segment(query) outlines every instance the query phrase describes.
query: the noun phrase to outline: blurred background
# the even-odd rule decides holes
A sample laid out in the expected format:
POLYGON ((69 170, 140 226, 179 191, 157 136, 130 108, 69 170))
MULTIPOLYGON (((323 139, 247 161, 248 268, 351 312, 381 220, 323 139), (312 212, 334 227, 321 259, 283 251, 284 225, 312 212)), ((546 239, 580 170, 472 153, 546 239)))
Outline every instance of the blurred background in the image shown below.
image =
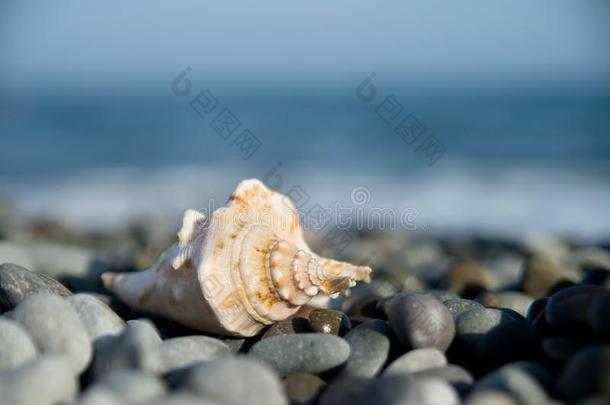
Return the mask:
POLYGON ((381 3, 272 1, 261 3, 111 1, 92 3, 74 1, 34 2, 3 1, 0 7, 0 195, 4 214, 12 221, 54 221, 86 231, 112 231, 149 216, 174 230, 185 208, 207 208, 212 198, 219 207, 241 179, 256 177, 285 193, 297 187, 307 195, 304 207, 341 205, 370 209, 416 209, 416 229, 407 230, 435 235, 463 234, 513 238, 552 233, 587 241, 607 240, 610 235, 610 3, 603 1, 515 1, 501 5, 479 0, 463 3, 432 1, 390 1, 381 3), (365 200, 354 198, 354 189, 365 190, 365 200))

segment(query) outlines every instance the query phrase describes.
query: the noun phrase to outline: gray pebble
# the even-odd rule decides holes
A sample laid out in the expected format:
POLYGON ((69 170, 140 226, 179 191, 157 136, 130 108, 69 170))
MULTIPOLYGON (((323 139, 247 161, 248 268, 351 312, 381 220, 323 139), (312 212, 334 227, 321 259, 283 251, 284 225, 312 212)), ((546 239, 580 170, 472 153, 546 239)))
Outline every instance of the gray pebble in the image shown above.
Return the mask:
POLYGON ((476 351, 479 343, 488 332, 499 325, 503 322, 515 321, 516 320, 507 313, 497 309, 482 308, 465 312, 458 316, 456 320, 456 342, 462 350, 472 351, 476 351))
POLYGON ((65 300, 59 296, 47 293, 39 293, 28 296, 14 309, 14 319, 20 323, 32 338, 40 350, 44 353, 55 353, 62 354, 71 359, 77 372, 83 371, 89 363, 92 353, 92 349, 88 334, 75 309, 65 300))
POLYGON ((124 402, 114 393, 107 388, 97 387, 91 387, 86 390, 77 400, 76 405, 124 405, 124 402))
POLYGON ((498 308, 507 308, 513 310, 521 315, 525 317, 527 316, 529 307, 534 300, 533 298, 523 293, 511 291, 506 291, 502 292, 498 292, 494 293, 490 292, 483 294, 478 300, 487 307, 498 308))
POLYGON ((311 405, 315 404, 322 390, 325 388, 326 384, 322 379, 315 375, 306 373, 294 373, 287 376, 284 381, 284 385, 286 393, 291 404, 302 405, 311 405))
POLYGON ((32 272, 25 268, 12 263, 5 263, 0 265, 0 307, 9 310, 17 306, 23 299, 32 294, 45 292, 64 297, 71 295, 71 292, 59 282, 46 275, 32 272))
POLYGON ((18 405, 51 405, 72 403, 78 391, 78 384, 72 362, 64 356, 52 354, 47 354, 38 357, 13 370, 0 373, 0 399, 3 404, 18 405))
POLYGON ((92 341, 105 336, 115 336, 121 333, 126 324, 114 311, 99 299, 91 295, 82 293, 71 296, 66 299, 76 310, 88 333, 92 341))
POLYGON ((394 296, 388 304, 388 319, 391 327, 400 342, 408 348, 414 348, 433 347, 445 352, 453 339, 455 330, 453 317, 447 308, 440 301, 429 295, 413 293, 404 293, 394 296))
POLYGON ((433 348, 424 348, 420 349, 416 349, 408 352, 399 357, 388 366, 384 372, 384 375, 399 373, 412 373, 428 369, 442 367, 447 365, 447 360, 444 354, 438 350, 433 348))
POLYGON ((89 389, 94 390, 100 389, 109 391, 123 403, 127 405, 145 403, 154 399, 159 398, 165 394, 166 390, 164 385, 158 378, 151 374, 135 370, 124 370, 116 370, 108 373, 98 380, 94 382, 96 383, 89 389))
POLYGON ((450 299, 443 302, 444 305, 448 308, 454 319, 457 319, 458 316, 467 311, 475 309, 480 309, 484 306, 475 301, 461 298, 457 298, 455 299, 450 299))
POLYGON ((322 405, 363 405, 376 404, 399 405, 425 405, 422 401, 421 396, 416 384, 416 380, 409 376, 404 374, 399 374, 395 375, 385 376, 373 379, 345 379, 334 382, 323 394, 319 404, 322 405))
POLYGON ((371 378, 377 375, 387 360, 390 348, 390 331, 387 323, 381 320, 370 320, 359 325, 346 334, 343 338, 349 343, 351 350, 350 355, 345 365, 340 372, 340 377, 354 377, 371 378))
POLYGON ((543 404, 548 402, 548 397, 541 385, 526 372, 517 368, 507 365, 485 376, 478 381, 474 388, 475 392, 481 390, 494 390, 504 392, 515 398, 517 403, 527 405, 534 405, 543 404))
POLYGON ((561 290, 551 296, 546 306, 546 313, 545 311, 546 322, 551 325, 564 323, 583 322, 587 322, 589 307, 592 301, 598 296, 607 291, 604 287, 589 285, 578 285, 561 290))
POLYGON ((429 290, 426 290, 422 293, 426 294, 431 295, 438 300, 443 303, 450 300, 461 299, 458 295, 447 290, 439 289, 433 289, 429 290))
POLYGON ((191 393, 185 392, 178 392, 160 399, 155 400, 151 402, 147 402, 146 405, 223 405, 210 399, 204 398, 200 396, 191 393))
POLYGON ((169 339, 163 341, 160 348, 163 366, 161 372, 164 373, 177 369, 187 367, 201 361, 207 361, 221 357, 228 356, 232 354, 228 346, 220 340, 211 337, 203 336, 186 336, 169 339))
POLYGON ((19 366, 34 358, 37 354, 37 350, 34 342, 24 329, 16 322, 9 319, 4 319, 0 318, 0 372, 9 369, 19 366))
POLYGON ((132 320, 127 322, 127 326, 119 336, 114 337, 112 336, 101 339, 97 345, 91 369, 92 377, 97 378, 106 373, 116 369, 136 369, 150 372, 154 374, 159 373, 162 369, 162 360, 160 350, 161 340, 157 331, 150 321, 144 320, 132 320))
POLYGON ((196 365, 189 369, 179 385, 179 389, 189 391, 200 394, 204 397, 225 405, 283 405, 288 402, 284 394, 282 385, 276 373, 266 364, 256 359, 244 357, 231 357, 214 360, 196 365))
POLYGON ((332 369, 344 363, 350 355, 350 346, 344 339, 332 335, 309 333, 280 336, 276 336, 259 341, 250 349, 249 354, 264 360, 270 364, 282 375, 298 372, 318 373, 332 369))
POLYGON ((464 392, 468 390, 472 384, 474 380, 473 376, 465 369, 460 366, 451 364, 441 367, 425 369, 411 374, 412 377, 417 378, 437 378, 447 382, 453 386, 460 392, 464 392))

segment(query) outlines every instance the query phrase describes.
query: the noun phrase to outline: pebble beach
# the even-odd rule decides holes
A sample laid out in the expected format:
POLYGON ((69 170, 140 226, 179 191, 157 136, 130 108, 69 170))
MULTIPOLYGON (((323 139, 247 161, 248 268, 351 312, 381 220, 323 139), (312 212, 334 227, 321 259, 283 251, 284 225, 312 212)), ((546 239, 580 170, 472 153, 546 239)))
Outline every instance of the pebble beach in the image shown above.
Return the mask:
MULTIPOLYGON (((362 251, 375 251, 368 264, 373 268, 372 281, 352 288, 349 294, 325 303, 323 307, 305 306, 291 319, 276 323, 257 336, 245 338, 203 334, 157 316, 130 309, 102 287, 100 276, 104 271, 129 272, 147 268, 175 238, 175 232, 142 221, 117 232, 78 232, 58 222, 15 223, 9 211, 4 209, 0 231, 0 403, 23 405, 52 404, 106 405, 149 404, 392 404, 607 404, 610 397, 610 245, 585 243, 552 236, 514 241, 475 237, 431 237, 374 231, 354 233, 354 241, 340 253, 340 259, 360 261, 362 251)), ((313 248, 321 253, 337 254, 325 248, 323 242, 310 237, 313 248)))

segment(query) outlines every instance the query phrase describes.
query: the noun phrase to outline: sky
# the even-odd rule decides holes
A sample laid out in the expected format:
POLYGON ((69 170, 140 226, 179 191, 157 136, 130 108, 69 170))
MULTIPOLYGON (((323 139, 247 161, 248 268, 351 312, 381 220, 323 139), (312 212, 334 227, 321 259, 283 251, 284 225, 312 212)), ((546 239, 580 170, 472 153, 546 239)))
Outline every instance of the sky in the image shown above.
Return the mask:
POLYGON ((49 2, 4 0, 0 9, 0 86, 11 89, 46 86, 98 87, 108 85, 129 85, 165 82, 187 66, 211 79, 269 85, 281 81, 307 85, 346 79, 351 82, 374 71, 380 76, 433 86, 466 85, 484 87, 522 85, 606 92, 610 87, 610 1, 527 0, 507 1, 474 0, 466 2, 444 1, 399 1, 367 2, 342 0, 330 2, 320 1, 213 2, 193 1, 170 2, 109 0, 103 2, 57 1, 49 2))

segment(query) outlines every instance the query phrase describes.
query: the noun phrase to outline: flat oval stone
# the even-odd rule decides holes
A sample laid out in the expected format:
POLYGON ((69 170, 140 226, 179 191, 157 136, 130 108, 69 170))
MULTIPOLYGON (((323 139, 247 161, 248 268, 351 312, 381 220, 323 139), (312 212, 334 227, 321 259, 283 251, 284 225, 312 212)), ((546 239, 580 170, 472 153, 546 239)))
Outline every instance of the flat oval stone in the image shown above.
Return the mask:
POLYGON ((350 355, 350 344, 342 338, 331 335, 308 333, 294 335, 276 336, 259 341, 250 349, 249 354, 265 361, 274 367, 281 375, 285 375, 296 372, 320 373, 334 368, 344 363, 350 355))
MULTIPOLYGON (((179 383, 179 389, 196 393, 206 398, 223 405, 284 405, 288 403, 284 394, 282 385, 277 375, 271 367, 257 359, 246 357, 228 357, 198 364, 188 369, 185 376, 179 383)), ((301 335, 269 338, 261 342, 288 338, 301 335)))
POLYGON ((126 324, 114 311, 99 299, 89 294, 79 293, 66 298, 66 299, 74 308, 77 312, 87 331, 92 341, 105 336, 115 336, 121 333, 126 324))
POLYGON ((325 388, 326 384, 323 380, 315 375, 306 373, 294 373, 287 376, 284 381, 284 385, 287 396, 291 403, 302 405, 311 405, 315 404, 322 390, 325 388))
POLYGON ((169 372, 176 369, 187 367, 201 361, 207 361, 218 358, 232 355, 231 351, 227 345, 221 341, 212 337, 202 336, 187 336, 164 340, 161 344, 160 350, 163 365, 161 373, 169 372))
POLYGON ((376 319, 365 322, 359 325, 346 334, 344 338, 349 344, 351 348, 350 356, 339 374, 342 378, 347 377, 373 378, 381 370, 388 358, 390 349, 390 331, 386 322, 381 320, 376 319))
POLYGON ((14 369, 4 372, 0 381, 0 397, 3 404, 27 405, 48 404, 70 404, 74 402, 78 389, 78 382, 75 375, 73 362, 65 356, 54 354, 43 354, 14 369))
POLYGON ((310 312, 309 317, 309 323, 313 332, 329 334, 342 336, 350 330, 352 326, 350 320, 343 312, 335 310, 317 308, 310 312))
POLYGON ((305 318, 300 317, 296 317, 281 321, 274 324, 266 330, 261 339, 265 339, 270 337, 287 335, 301 333, 307 333, 312 331, 309 325, 309 321, 305 318))
POLYGON ((588 319, 588 313, 591 302, 598 296, 607 291, 604 287, 588 285, 580 285, 564 289, 552 295, 547 303, 545 315, 547 323, 551 325, 565 323, 575 323, 586 322, 588 319))
POLYGON ((40 293, 44 292, 64 297, 71 295, 71 293, 67 288, 57 281, 47 275, 32 272, 25 268, 12 263, 5 263, 0 265, 0 307, 10 311, 28 296, 36 293, 40 293))
POLYGON ((38 352, 32 339, 22 327, 16 322, 9 319, 0 318, 0 372, 9 369, 19 366, 36 357, 38 352))
POLYGON ((37 293, 27 297, 14 309, 14 319, 23 326, 43 353, 53 353, 62 354, 71 359, 77 371, 83 371, 88 365, 92 355, 92 348, 88 334, 75 309, 64 299, 56 295, 48 293, 37 293))
POLYGON ((399 373, 413 373, 428 369, 442 367, 447 365, 447 360, 443 352, 433 348, 422 348, 413 350, 406 353, 394 360, 384 371, 384 375, 399 373))
POLYGON ((455 327, 453 318, 447 307, 430 295, 411 293, 403 293, 395 296, 388 304, 388 318, 391 327, 399 341, 408 348, 414 348, 433 347, 445 352, 449 346, 455 334, 455 327))

